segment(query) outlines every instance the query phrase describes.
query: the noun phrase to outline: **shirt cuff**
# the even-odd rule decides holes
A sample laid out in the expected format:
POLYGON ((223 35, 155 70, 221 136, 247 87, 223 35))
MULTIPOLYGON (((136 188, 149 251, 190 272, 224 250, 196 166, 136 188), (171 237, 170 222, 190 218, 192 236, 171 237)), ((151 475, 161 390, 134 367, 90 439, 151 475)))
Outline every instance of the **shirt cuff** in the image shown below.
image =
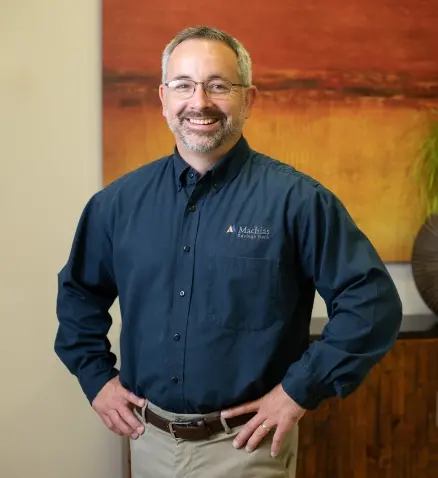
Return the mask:
POLYGON ((79 381, 82 388, 90 404, 91 404, 104 385, 119 374, 118 370, 112 367, 111 369, 104 371, 95 372, 91 375, 80 377, 79 381))
POLYGON ((299 361, 291 365, 281 384, 285 392, 302 408, 308 410, 315 410, 323 400, 336 394, 328 387, 316 382, 316 380, 305 368, 300 361, 299 361))

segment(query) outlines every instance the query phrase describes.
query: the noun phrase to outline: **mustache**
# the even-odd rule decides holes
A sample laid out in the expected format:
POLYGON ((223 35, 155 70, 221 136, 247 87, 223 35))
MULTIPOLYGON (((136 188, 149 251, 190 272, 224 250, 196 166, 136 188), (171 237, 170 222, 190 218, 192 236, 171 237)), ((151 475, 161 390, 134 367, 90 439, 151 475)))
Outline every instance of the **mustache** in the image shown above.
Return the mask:
POLYGON ((196 112, 184 113, 180 115, 179 116, 180 120, 187 119, 196 119, 215 118, 220 120, 224 118, 225 115, 221 112, 216 110, 202 110, 204 111, 196 112))

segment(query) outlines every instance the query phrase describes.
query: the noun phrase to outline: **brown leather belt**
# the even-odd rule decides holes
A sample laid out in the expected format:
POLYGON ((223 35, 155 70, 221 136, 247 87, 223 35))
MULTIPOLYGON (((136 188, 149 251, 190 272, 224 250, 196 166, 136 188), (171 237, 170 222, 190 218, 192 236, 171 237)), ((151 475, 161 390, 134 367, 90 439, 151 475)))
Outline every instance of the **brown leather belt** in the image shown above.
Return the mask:
POLYGON ((145 421, 162 430, 170 434, 175 438, 179 438, 189 440, 201 440, 218 433, 225 432, 230 433, 231 429, 246 424, 256 413, 245 414, 224 420, 220 416, 212 418, 205 418, 199 421, 183 422, 172 422, 154 413, 146 407, 144 415, 140 407, 135 406, 136 410, 145 421))

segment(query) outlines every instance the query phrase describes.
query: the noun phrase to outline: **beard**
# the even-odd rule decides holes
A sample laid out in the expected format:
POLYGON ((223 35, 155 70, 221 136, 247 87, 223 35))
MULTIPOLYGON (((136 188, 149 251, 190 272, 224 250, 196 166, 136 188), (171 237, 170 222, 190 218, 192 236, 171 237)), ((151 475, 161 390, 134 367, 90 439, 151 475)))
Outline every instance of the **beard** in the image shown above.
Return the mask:
POLYGON ((177 118, 171 118, 166 114, 166 118, 169 128, 188 150, 199 153, 204 153, 213 151, 232 139, 238 138, 242 133, 243 125, 245 120, 244 109, 243 105, 237 117, 227 117, 220 111, 210 109, 206 109, 199 112, 185 113, 180 114, 177 118), (218 118, 218 125, 215 131, 198 131, 191 129, 187 120, 189 118, 194 118, 198 119, 209 118, 218 118))

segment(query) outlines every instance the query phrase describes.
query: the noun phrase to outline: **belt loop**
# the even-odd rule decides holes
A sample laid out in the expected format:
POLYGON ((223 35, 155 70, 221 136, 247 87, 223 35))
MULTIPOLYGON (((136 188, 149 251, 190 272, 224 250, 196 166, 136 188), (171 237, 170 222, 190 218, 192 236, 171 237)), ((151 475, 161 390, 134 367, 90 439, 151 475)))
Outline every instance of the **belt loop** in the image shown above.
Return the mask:
POLYGON ((177 438, 175 432, 173 428, 173 422, 169 422, 169 423, 168 427, 171 434, 176 441, 177 438))
POLYGON ((221 415, 220 416, 220 420, 222 425, 224 429, 226 434, 230 434, 231 433, 231 429, 228 425, 225 418, 221 415))
POLYGON ((145 423, 147 423, 146 415, 146 411, 148 408, 148 402, 146 399, 145 404, 142 408, 142 418, 143 418, 145 423))
POLYGON ((144 411, 145 411, 143 408, 136 405, 133 406, 133 411, 135 411, 138 415, 141 421, 147 422, 144 411))

